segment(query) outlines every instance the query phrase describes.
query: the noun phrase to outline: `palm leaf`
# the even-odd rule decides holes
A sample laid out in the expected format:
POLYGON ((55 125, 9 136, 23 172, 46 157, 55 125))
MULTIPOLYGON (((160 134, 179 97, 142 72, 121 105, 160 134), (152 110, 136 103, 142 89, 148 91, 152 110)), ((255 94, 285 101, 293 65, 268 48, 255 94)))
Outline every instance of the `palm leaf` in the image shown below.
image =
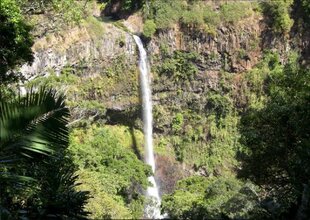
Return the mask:
POLYGON ((50 154, 54 151, 55 147, 62 148, 66 147, 68 144, 68 130, 66 126, 68 122, 69 112, 65 105, 63 96, 57 94, 54 90, 43 87, 43 88, 36 92, 32 89, 30 91, 25 97, 19 97, 16 101, 11 103, 0 101, 0 156, 5 155, 9 152, 11 153, 20 154, 32 157, 37 154, 50 154))
POLYGON ((22 160, 29 158, 37 162, 47 156, 53 155, 56 149, 65 149, 68 145, 68 130, 66 126, 68 122, 69 112, 64 103, 64 96, 59 94, 54 90, 43 87, 36 91, 32 89, 23 97, 19 96, 17 99, 10 102, 0 101, 0 181, 9 183, 14 180, 17 182, 23 182, 28 178, 18 174, 18 167, 22 160))
MULTIPOLYGON (((23 97, 19 97, 15 100, 11 102, 0 101, 0 195, 9 195, 17 190, 24 190, 29 184, 37 186, 39 194, 40 202, 30 197, 29 202, 35 202, 27 207, 17 206, 18 216, 27 218, 30 212, 32 218, 46 218, 85 219, 88 213, 82 210, 88 198, 88 192, 81 192, 76 190, 77 182, 76 184, 77 177, 74 173, 74 168, 71 163, 70 159, 65 157, 69 138, 67 124, 68 124, 69 112, 65 105, 63 96, 58 94, 55 90, 49 89, 43 87, 37 91, 31 90, 23 97), (66 163, 70 160, 70 164, 66 163), (45 157, 52 155, 52 157, 45 157)), ((11 202, 7 202, 2 208, 11 206, 11 202)), ((1 216, 1 205, 0 207, 0 218, 1 216)))

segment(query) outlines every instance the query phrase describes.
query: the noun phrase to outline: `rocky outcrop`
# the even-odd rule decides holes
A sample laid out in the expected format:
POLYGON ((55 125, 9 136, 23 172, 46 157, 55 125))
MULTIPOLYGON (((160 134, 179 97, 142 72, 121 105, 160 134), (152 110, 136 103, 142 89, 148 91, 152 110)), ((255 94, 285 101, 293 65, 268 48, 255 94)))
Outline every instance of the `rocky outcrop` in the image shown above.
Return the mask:
POLYGON ((173 28, 168 30, 159 31, 157 36, 149 44, 149 52, 152 54, 160 54, 160 47, 164 45, 170 52, 176 50, 194 51, 203 56, 202 66, 204 70, 218 70, 223 69, 230 72, 241 72, 249 69, 257 63, 261 55, 260 40, 261 30, 260 19, 249 18, 240 22, 236 25, 230 25, 222 26, 218 28, 215 35, 207 33, 205 31, 184 26, 177 25, 173 28))
POLYGON ((209 92, 221 90, 220 89, 223 78, 221 74, 223 70, 235 74, 244 72, 250 69, 259 62, 260 57, 262 56, 261 39, 262 29, 261 18, 257 16, 251 17, 232 25, 222 25, 217 28, 215 35, 201 30, 182 25, 176 25, 170 29, 158 31, 148 45, 148 52, 153 56, 153 66, 158 66, 158 58, 161 59, 163 53, 173 54, 176 50, 191 52, 195 52, 199 55, 199 59, 195 62, 198 72, 192 79, 176 82, 164 74, 158 75, 153 70, 153 97, 155 106, 153 111, 160 116, 154 118, 155 131, 167 135, 171 130, 171 126, 175 112, 181 111, 187 109, 203 114, 206 110, 207 99, 209 92))
POLYGON ((95 27, 76 27, 63 33, 56 33, 50 34, 36 41, 33 47, 34 55, 34 62, 30 65, 25 65, 21 67, 20 71, 27 80, 41 75, 46 75, 53 70, 57 75, 66 66, 77 66, 83 63, 91 63, 92 75, 101 71, 98 67, 111 59, 120 55, 125 55, 127 58, 127 62, 134 64, 136 63, 136 46, 131 35, 109 24, 100 23, 96 28, 103 28, 100 30, 89 29, 95 27))

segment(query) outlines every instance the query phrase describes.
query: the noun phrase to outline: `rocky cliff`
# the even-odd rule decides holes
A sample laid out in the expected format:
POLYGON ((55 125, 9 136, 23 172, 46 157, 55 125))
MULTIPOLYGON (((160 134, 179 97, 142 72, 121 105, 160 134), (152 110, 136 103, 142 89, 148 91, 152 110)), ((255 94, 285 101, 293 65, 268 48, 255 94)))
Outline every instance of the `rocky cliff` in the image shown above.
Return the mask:
POLYGON ((96 26, 87 23, 79 27, 75 27, 65 31, 66 32, 52 33, 37 40, 33 46, 34 56, 34 62, 30 65, 23 65, 20 71, 27 79, 33 77, 44 75, 52 70, 59 74, 62 68, 66 66, 77 66, 81 63, 87 64, 87 67, 91 69, 91 74, 95 74, 101 71, 99 67, 107 63, 112 59, 121 55, 126 56, 127 62, 133 65, 136 63, 137 53, 136 55, 135 44, 131 35, 119 28, 118 28, 111 24, 101 22, 99 18, 94 18, 89 22, 96 23, 96 26))
POLYGON ((262 31, 259 18, 251 18, 253 17, 244 20, 235 26, 223 26, 218 29, 215 35, 209 34, 202 30, 198 30, 190 27, 176 25, 174 28, 164 31, 159 31, 158 35, 148 45, 150 53, 154 55, 160 53, 160 47, 164 45, 168 48, 169 52, 177 50, 190 51, 194 51, 202 55, 202 59, 200 64, 202 69, 207 70, 219 70, 223 69, 230 72, 241 72, 249 69, 257 63, 261 55, 260 39, 262 31))
POLYGON ((31 80, 31 84, 42 81, 42 76, 46 77, 47 84, 55 86, 50 78, 55 75, 59 77, 57 80, 60 87, 66 92, 72 106, 74 119, 83 118, 90 116, 100 115, 95 107, 118 112, 130 107, 139 105, 138 80, 138 74, 136 66, 138 59, 136 49, 136 45, 131 34, 116 26, 109 22, 103 22, 99 17, 90 17, 79 26, 48 34, 42 37, 37 39, 33 47, 35 61, 30 65, 23 65, 20 70, 26 80, 31 80), (73 81, 66 82, 71 75, 73 77, 73 81), (91 102, 91 104, 85 103, 81 106, 84 101, 91 102), (89 111, 88 107, 94 109, 89 111))

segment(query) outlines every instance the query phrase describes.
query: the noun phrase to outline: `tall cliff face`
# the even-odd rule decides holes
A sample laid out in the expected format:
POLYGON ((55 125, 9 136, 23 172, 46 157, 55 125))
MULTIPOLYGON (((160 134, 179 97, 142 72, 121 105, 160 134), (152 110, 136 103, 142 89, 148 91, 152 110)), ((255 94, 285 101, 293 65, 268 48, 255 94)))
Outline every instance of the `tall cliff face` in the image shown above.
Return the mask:
MULTIPOLYGON (((263 51, 261 39, 264 28, 261 17, 256 15, 243 20, 233 25, 222 25, 217 29, 215 34, 211 34, 204 31, 195 29, 185 26, 176 25, 172 28, 164 31, 159 31, 148 44, 148 50, 152 57, 154 102, 162 108, 164 116, 158 118, 159 121, 154 125, 157 130, 166 133, 170 131, 176 109, 195 109, 199 112, 203 112, 207 103, 208 92, 219 91, 225 74, 223 72, 229 73, 231 78, 237 77, 241 73, 248 71, 259 62, 263 51), (173 77, 163 74, 158 71, 165 62, 165 54, 170 54, 170 56, 177 51, 184 53, 194 53, 198 56, 193 63, 193 68, 197 68, 197 72, 191 79, 182 79, 177 82, 173 77)), ((237 85, 226 85, 228 86, 237 87, 237 85)), ((175 62, 180 62, 180 60, 175 60, 175 62)))
POLYGON ((160 47, 166 46, 170 52, 177 50, 193 51, 203 56, 203 60, 201 64, 202 68, 206 70, 218 70, 223 69, 230 72, 241 72, 249 69, 256 64, 261 56, 260 38, 262 32, 261 21, 259 17, 251 17, 240 22, 236 25, 222 26, 217 30, 216 34, 209 34, 204 31, 184 26, 177 25, 173 28, 165 31, 160 31, 156 37, 149 43, 149 50, 152 55, 159 54, 161 51, 160 47))
POLYGON ((139 81, 137 68, 138 56, 132 35, 108 22, 103 22, 94 17, 91 17, 79 26, 55 33, 51 33, 37 40, 33 47, 35 61, 30 65, 25 65, 21 67, 20 71, 26 79, 25 84, 47 84, 66 92, 69 105, 72 111, 72 120, 78 120, 90 118, 90 120, 95 120, 103 117, 112 123, 121 120, 129 120, 120 115, 124 111, 139 107, 139 81))
POLYGON ((92 26, 87 24, 85 26, 77 27, 67 30, 64 32, 50 34, 36 41, 33 47, 34 55, 34 62, 30 65, 23 65, 20 70, 26 79, 48 74, 49 72, 54 71, 58 74, 66 66, 77 66, 83 63, 90 69, 90 73, 93 74, 99 73, 102 66, 106 64, 112 59, 121 55, 125 56, 128 63, 132 65, 136 64, 136 58, 137 56, 133 39, 130 34, 110 24, 105 24, 99 21, 94 20, 90 22, 97 22, 96 26, 92 26))

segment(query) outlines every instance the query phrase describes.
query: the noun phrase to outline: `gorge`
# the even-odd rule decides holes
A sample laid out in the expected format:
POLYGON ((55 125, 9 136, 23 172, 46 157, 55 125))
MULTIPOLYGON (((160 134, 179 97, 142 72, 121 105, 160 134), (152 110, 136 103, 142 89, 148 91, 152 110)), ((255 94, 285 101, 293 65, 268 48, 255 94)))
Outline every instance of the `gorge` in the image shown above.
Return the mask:
POLYGON ((310 4, 308 0, 251 1, 137 0, 29 0, 25 1, 1 0, 0 6, 0 219, 45 219, 50 217, 69 219, 156 219, 163 218, 180 219, 293 219, 300 220, 309 218, 310 178, 309 140, 310 126, 309 98, 310 82, 309 61, 310 41, 309 20, 310 4))

